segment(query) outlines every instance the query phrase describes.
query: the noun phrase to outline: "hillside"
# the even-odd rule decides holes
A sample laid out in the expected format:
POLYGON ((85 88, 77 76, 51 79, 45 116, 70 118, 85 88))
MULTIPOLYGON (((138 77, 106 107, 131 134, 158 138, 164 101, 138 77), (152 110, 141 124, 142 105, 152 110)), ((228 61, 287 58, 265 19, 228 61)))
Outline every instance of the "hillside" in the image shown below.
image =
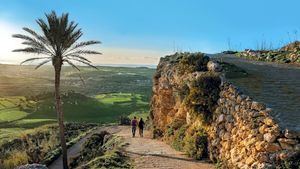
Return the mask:
MULTIPOLYGON (((145 118, 148 114, 152 83, 152 76, 155 70, 144 67, 135 68, 117 67, 101 67, 97 70, 83 67, 81 72, 76 71, 68 67, 64 67, 62 79, 62 94, 63 108, 66 122, 73 122, 101 124, 114 123, 119 122, 120 116, 141 116, 145 118), (79 75, 84 79, 84 84, 80 79, 79 75)), ((45 66, 38 70, 34 70, 34 66, 0 65, 0 150, 2 144, 7 142, 24 136, 28 132, 32 132, 47 131, 47 124, 56 124, 56 114, 54 109, 53 78, 52 68, 45 66)), ((27 157, 21 153, 18 164, 23 164, 27 157)), ((15 164, 8 164, 13 168, 15 164)), ((7 161, 14 161, 12 158, 7 161)), ((41 145, 42 147, 47 145, 41 145)))

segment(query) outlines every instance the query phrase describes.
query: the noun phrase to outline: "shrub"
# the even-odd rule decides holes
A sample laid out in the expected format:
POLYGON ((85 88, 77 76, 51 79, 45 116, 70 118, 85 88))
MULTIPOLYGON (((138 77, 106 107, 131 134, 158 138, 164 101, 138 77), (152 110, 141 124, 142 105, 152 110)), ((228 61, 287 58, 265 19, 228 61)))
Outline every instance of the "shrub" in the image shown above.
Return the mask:
POLYGON ((106 131, 101 131, 103 132, 93 134, 82 146, 82 148, 79 156, 78 157, 73 159, 71 165, 72 167, 77 166, 81 163, 85 161, 88 161, 95 157, 100 156, 102 156, 104 153, 103 147, 102 147, 104 143, 104 139, 106 136, 107 135, 111 135, 106 131))
POLYGON ((125 116, 120 116, 120 123, 118 124, 123 125, 130 125, 131 123, 131 121, 129 117, 125 116))
POLYGON ((184 139, 187 128, 187 125, 184 125, 180 127, 175 133, 173 141, 172 141, 171 145, 175 150, 182 151, 183 149, 184 144, 183 139, 184 139))
POLYGON ((71 168, 81 168, 85 169, 92 168, 130 168, 130 165, 128 157, 124 156, 125 155, 121 152, 121 148, 125 145, 122 138, 118 136, 114 136, 105 131, 102 132, 98 134, 94 134, 84 143, 81 151, 80 154, 72 159, 70 165, 71 168))
POLYGON ((168 127, 166 131, 166 136, 169 136, 167 137, 174 135, 176 130, 178 130, 181 126, 185 125, 186 122, 185 119, 182 119, 176 118, 166 127, 168 127))
POLYGON ((300 152, 297 152, 296 154, 287 159, 283 161, 280 161, 282 162, 278 165, 277 165, 276 169, 300 169, 300 152))
POLYGON ((204 54, 199 52, 197 53, 178 53, 174 54, 181 55, 179 62, 177 66, 179 74, 192 73, 190 72, 201 71, 206 71, 207 69, 207 64, 209 61, 209 57, 204 55, 204 54))
POLYGON ((155 139, 163 137, 163 131, 162 130, 155 127, 154 127, 152 135, 154 136, 152 136, 154 140, 155 139))
POLYGON ((217 106, 217 101, 219 97, 220 88, 219 87, 221 83, 221 80, 218 74, 214 73, 205 73, 203 75, 191 82, 191 87, 188 95, 184 101, 187 107, 189 107, 192 111, 191 113, 194 115, 199 115, 203 116, 204 122, 206 122, 210 121, 212 117, 212 112, 214 111, 216 104, 217 106))
POLYGON ((202 130, 198 130, 191 135, 187 135, 184 139, 184 146, 183 148, 187 155, 193 158, 198 160, 204 158, 205 158, 208 156, 207 145, 208 143, 207 138, 207 134, 202 130))
MULTIPOLYGON (((22 165, 28 163, 41 163, 48 164, 52 162, 56 158, 60 155, 61 150, 59 147, 59 135, 57 125, 47 125, 27 131, 20 136, 20 137, 4 143, 0 145, 0 166, 3 166, 3 168, 14 168, 18 165, 22 165)), ((81 134, 95 126, 94 124, 66 123, 66 131, 65 136, 66 134, 67 145, 69 145, 72 140, 80 136, 81 134)))

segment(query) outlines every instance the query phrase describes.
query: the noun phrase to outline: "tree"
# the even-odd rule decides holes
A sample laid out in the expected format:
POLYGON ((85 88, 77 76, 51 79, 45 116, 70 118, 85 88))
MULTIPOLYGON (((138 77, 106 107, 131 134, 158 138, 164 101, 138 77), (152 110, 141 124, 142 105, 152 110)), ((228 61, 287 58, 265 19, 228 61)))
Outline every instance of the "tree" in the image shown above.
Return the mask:
POLYGON ((17 49, 12 52, 22 52, 43 55, 42 57, 36 57, 25 60, 21 64, 28 62, 35 61, 40 61, 38 65, 34 68, 36 69, 50 62, 53 66, 55 74, 55 104, 58 122, 60 133, 60 138, 62 150, 63 158, 63 165, 64 169, 68 169, 67 147, 65 138, 64 115, 62 110, 62 106, 60 92, 60 79, 62 66, 65 62, 75 69, 79 71, 80 70, 76 63, 80 63, 98 69, 92 65, 90 61, 83 56, 87 55, 96 54, 102 54, 96 51, 86 49, 83 47, 101 43, 98 41, 93 41, 77 42, 83 34, 81 30, 77 28, 77 24, 73 21, 69 22, 68 13, 57 16, 53 10, 50 14, 45 14, 47 20, 39 19, 35 20, 41 29, 42 34, 38 34, 33 30, 25 27, 22 29, 30 35, 17 34, 13 35, 14 38, 18 38, 24 40, 23 44, 28 46, 23 49, 17 49))

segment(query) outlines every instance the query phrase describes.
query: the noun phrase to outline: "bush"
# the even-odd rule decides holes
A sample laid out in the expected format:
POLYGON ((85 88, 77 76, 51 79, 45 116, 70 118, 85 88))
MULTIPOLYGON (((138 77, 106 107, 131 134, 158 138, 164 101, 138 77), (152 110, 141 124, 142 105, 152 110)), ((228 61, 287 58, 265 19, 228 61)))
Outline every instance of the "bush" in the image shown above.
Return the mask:
POLYGON ((281 164, 277 165, 276 169, 300 169, 300 152, 297 152, 296 154, 287 159, 283 161, 281 161, 281 164))
POLYGON ((119 168, 130 168, 130 165, 128 157, 124 156, 125 155, 121 152, 121 148, 125 145, 121 137, 115 136, 112 135, 105 131, 98 134, 93 134, 84 144, 82 150, 78 156, 72 159, 70 164, 71 168, 81 168, 85 169, 92 168, 112 168, 110 169, 119 168))
POLYGON ((152 136, 154 140, 155 139, 163 137, 163 131, 162 130, 155 127, 154 127, 152 135, 154 136, 152 136))
POLYGON ((183 139, 184 139, 187 128, 187 125, 184 125, 180 127, 175 133, 173 141, 172 141, 171 145, 175 150, 182 151, 183 149, 184 144, 183 139))
POLYGON ((118 124, 123 125, 130 125, 131 123, 131 121, 129 117, 125 116, 120 116, 120 123, 118 124))
POLYGON ((197 53, 177 53, 174 55, 179 55, 181 56, 178 65, 177 64, 179 74, 191 73, 197 71, 207 71, 207 64, 209 61, 209 57, 204 55, 204 54, 199 52, 197 53))
POLYGON ((208 156, 207 145, 208 143, 207 138, 207 134, 202 130, 198 130, 191 135, 187 135, 184 139, 184 150, 187 154, 189 156, 193 158, 198 160, 204 158, 205 158, 208 156))
POLYGON ((166 127, 168 127, 166 131, 167 136, 171 136, 175 134, 175 131, 179 129, 181 126, 185 125, 186 121, 187 120, 183 119, 176 118, 166 127))
POLYGON ((191 113, 198 116, 199 115, 203 116, 204 122, 208 122, 210 121, 212 117, 212 112, 214 111, 216 104, 217 106, 217 101, 219 97, 220 88, 219 87, 221 83, 221 80, 218 74, 214 73, 205 73, 203 75, 191 82, 191 87, 189 93, 184 102, 185 102, 186 106, 190 108, 192 111, 191 113))
MULTIPOLYGON (((4 143, 0 145, 0 166, 3 166, 3 168, 14 168, 19 165, 30 163, 38 163, 49 164, 60 155, 61 151, 59 144, 59 138, 58 127, 55 123, 51 125, 47 125, 27 131, 27 132, 22 134, 20 137, 4 143)), ((95 127, 95 124, 66 123, 66 133, 65 133, 67 144, 68 145, 75 139, 87 131, 95 127)))

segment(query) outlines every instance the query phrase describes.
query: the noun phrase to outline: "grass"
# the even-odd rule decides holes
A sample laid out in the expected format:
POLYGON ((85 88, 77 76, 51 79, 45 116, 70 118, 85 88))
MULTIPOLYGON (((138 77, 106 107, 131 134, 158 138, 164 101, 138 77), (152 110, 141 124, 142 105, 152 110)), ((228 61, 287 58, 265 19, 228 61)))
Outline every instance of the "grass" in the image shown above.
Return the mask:
MULTIPOLYGON (((79 73, 68 67, 64 67, 62 73, 62 78, 61 82, 62 88, 62 96, 64 116, 66 122, 78 122, 82 124, 91 123, 104 124, 117 123, 120 116, 136 116, 146 118, 149 110, 149 101, 151 96, 152 78, 155 69, 142 68, 102 67, 98 70, 82 67, 80 74, 86 82, 83 84, 79 77, 79 73)), ((34 66, 26 66, 4 65, 0 65, 0 150, 10 150, 4 147, 7 143, 13 143, 16 139, 29 138, 28 133, 35 133, 35 131, 41 131, 46 132, 50 131, 49 125, 56 125, 56 115, 55 111, 53 90, 54 86, 53 71, 51 67, 47 66, 43 67, 39 70, 34 70, 34 66)), ((6 156, 5 165, 12 169, 16 165, 28 162, 29 157, 26 151, 16 149, 10 152, 15 156, 6 156)), ((57 156, 60 152, 59 148, 51 146, 51 149, 45 148, 51 145, 56 145, 56 139, 37 143, 42 147, 42 151, 49 150, 49 154, 43 154, 47 163, 57 156)), ((107 159, 118 157, 118 153, 112 152, 113 156, 104 156, 107 159)), ((76 138, 68 142, 72 143, 76 138)), ((4 159, 0 157, 0 163, 4 159)))
MULTIPOLYGON (((85 81, 85 86, 80 80, 77 72, 68 67, 64 67, 62 76, 63 108, 66 122, 101 123, 116 123, 120 116, 128 116, 131 118, 134 116, 147 118, 149 109, 149 101, 151 96, 152 76, 155 70, 147 68, 101 67, 98 70, 82 67, 81 75, 85 81)), ((0 65, 0 142, 16 137, 21 133, 27 130, 32 129, 48 124, 56 123, 56 115, 54 106, 53 83, 53 75, 52 68, 47 66, 43 67, 39 70, 34 70, 33 66, 0 65)))
MULTIPOLYGON (((117 123, 120 116, 130 116, 131 118, 134 116, 142 117, 146 119, 149 106, 145 97, 141 94, 125 93, 120 93, 100 94, 93 97, 88 97, 82 94, 70 92, 62 96, 63 103, 63 108, 66 122, 101 123, 99 124, 110 123, 117 123)), ((10 139, 12 136, 29 129, 56 122, 56 117, 53 99, 50 93, 49 97, 41 98, 35 103, 35 107, 21 111, 17 105, 20 102, 10 102, 6 105, 6 109, 0 110, 0 132, 0 139, 10 139)), ((27 102, 31 102, 33 101, 23 100, 23 105, 27 102)))
MULTIPOLYGON (((12 141, 3 142, 0 148, 0 166, 6 168, 14 168, 19 165, 23 164, 36 162, 39 163, 48 164, 52 161, 59 156, 61 151, 59 145, 60 145, 59 138, 58 128, 56 124, 46 125, 39 127, 20 133, 16 139, 15 137, 12 141)), ((93 129, 97 125, 93 124, 71 123, 66 123, 66 134, 67 146, 70 146, 74 144, 85 135, 93 129)))
POLYGON ((15 110, 8 110, 6 111, 0 111, 0 122, 8 122, 18 120, 23 118, 27 116, 29 114, 23 111, 15 110))

